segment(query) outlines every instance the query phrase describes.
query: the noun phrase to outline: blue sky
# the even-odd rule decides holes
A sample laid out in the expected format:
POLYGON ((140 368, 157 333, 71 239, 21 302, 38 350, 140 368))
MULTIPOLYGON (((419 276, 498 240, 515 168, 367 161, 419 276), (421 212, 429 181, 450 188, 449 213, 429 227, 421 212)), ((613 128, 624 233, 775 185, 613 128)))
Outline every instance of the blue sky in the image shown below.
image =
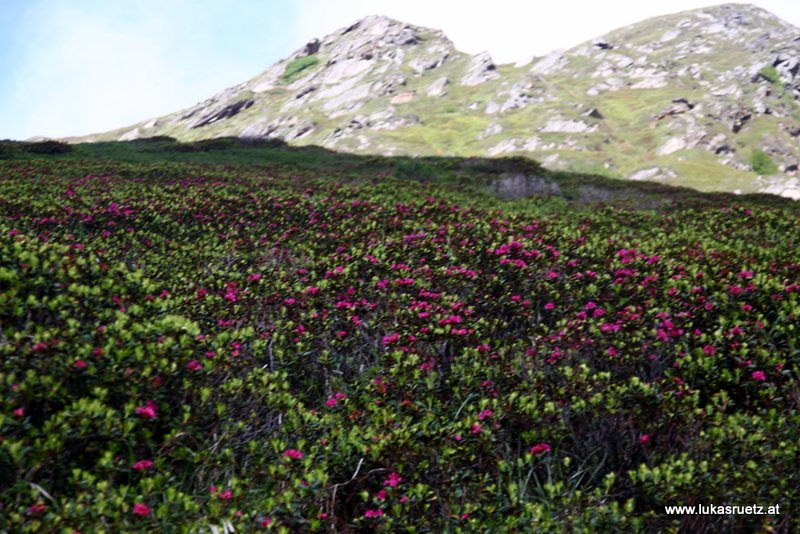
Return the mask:
MULTIPOLYGON (((652 16, 721 3, 705 0, 640 1, 634 0, 485 1, 402 0, 0 0, 0 138, 24 139, 36 135, 55 137, 105 131, 181 109, 252 77, 314 37, 322 36, 369 14, 384 14, 415 24, 443 29, 461 50, 472 53, 488 50, 498 62, 512 62, 560 48, 567 48, 621 26, 652 16)), ((756 4, 800 27, 800 0, 757 0, 756 4)))

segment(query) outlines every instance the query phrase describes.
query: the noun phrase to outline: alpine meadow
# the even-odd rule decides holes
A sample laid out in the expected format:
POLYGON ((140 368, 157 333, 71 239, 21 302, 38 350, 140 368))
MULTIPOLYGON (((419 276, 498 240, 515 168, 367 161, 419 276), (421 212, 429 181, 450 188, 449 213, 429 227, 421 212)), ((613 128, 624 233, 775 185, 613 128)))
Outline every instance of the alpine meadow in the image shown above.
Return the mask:
POLYGON ((513 65, 458 51, 443 32, 373 15, 309 43, 255 77, 184 110, 107 132, 75 137, 0 141, 0 533, 239 532, 791 533, 800 531, 800 87, 800 29, 753 5, 727 4, 645 20, 569 49, 513 65))

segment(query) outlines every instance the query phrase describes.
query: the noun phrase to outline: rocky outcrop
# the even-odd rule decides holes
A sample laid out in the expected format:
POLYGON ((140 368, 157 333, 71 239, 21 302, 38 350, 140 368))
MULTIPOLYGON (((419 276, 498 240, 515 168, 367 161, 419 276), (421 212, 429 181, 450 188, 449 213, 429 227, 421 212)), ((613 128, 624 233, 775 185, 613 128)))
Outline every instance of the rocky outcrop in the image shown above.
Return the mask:
POLYGON ((269 139, 274 138, 286 141, 300 138, 309 133, 315 128, 315 124, 310 121, 302 119, 296 116, 285 116, 268 122, 264 121, 252 124, 241 131, 238 136, 243 139, 269 139))
POLYGON ((209 113, 200 117, 201 118, 190 127, 192 128, 200 128, 218 121, 224 120, 238 114, 238 113, 249 108, 255 103, 255 99, 246 99, 226 105, 220 109, 209 113))
POLYGON ((499 77, 496 66, 491 57, 486 51, 474 57, 470 62, 464 75, 461 79, 461 85, 473 86, 481 84, 499 77))
POLYGON ((440 97, 446 95, 446 89, 449 84, 449 79, 446 77, 441 77, 434 82, 428 87, 426 92, 428 96, 435 97, 440 97))

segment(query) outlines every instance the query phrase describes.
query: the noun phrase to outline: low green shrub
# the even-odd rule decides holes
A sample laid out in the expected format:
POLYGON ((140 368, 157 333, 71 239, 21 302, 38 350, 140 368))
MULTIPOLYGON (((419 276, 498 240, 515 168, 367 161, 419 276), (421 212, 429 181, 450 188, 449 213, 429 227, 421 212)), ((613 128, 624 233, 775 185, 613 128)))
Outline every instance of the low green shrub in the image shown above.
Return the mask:
POLYGON ((760 175, 770 175, 778 173, 778 167, 767 153, 759 149, 754 149, 751 154, 750 159, 750 163, 753 171, 760 175))

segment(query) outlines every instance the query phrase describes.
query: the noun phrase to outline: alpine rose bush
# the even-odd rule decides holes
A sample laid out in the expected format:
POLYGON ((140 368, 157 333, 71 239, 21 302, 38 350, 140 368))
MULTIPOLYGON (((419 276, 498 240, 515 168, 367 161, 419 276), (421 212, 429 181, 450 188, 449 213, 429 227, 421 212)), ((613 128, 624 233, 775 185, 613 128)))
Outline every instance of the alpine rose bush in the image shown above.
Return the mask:
POLYGON ((799 371, 800 222, 796 211, 723 201, 643 211, 606 207, 549 211, 544 201, 512 202, 473 198, 436 185, 390 179, 318 176, 302 167, 46 161, 0 163, 0 530, 11 532, 188 532, 273 530, 277 532, 560 532, 797 531, 800 504, 799 371), (667 516, 663 506, 697 503, 779 505, 787 512, 777 516, 667 516))

